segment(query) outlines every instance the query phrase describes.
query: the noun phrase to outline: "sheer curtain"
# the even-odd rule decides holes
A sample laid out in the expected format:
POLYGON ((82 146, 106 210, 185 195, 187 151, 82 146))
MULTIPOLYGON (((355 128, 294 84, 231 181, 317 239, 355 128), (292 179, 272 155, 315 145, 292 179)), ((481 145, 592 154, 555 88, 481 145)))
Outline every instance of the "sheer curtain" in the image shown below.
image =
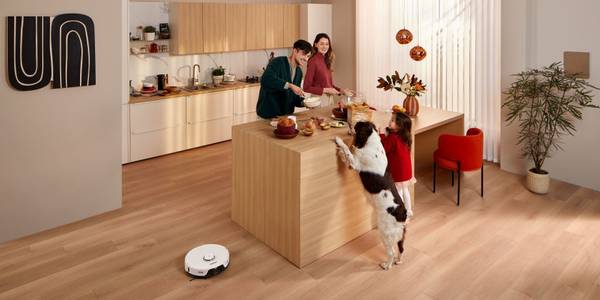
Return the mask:
POLYGON ((482 128, 485 136, 484 159, 498 163, 499 156, 501 113, 500 60, 500 0, 357 0, 356 12, 357 70, 357 89, 364 94, 371 104, 381 109, 388 109, 394 104, 401 104, 405 96, 397 92, 385 92, 376 88, 378 76, 390 74, 396 69, 401 74, 405 73, 414 74, 427 84, 428 92, 419 97, 419 103, 424 106, 465 113, 465 129, 472 127, 482 128), (411 31, 414 37, 412 43, 405 45, 398 44, 395 39, 395 32, 404 27, 411 31), (418 43, 427 50, 427 57, 418 63, 410 58, 408 51, 418 43))

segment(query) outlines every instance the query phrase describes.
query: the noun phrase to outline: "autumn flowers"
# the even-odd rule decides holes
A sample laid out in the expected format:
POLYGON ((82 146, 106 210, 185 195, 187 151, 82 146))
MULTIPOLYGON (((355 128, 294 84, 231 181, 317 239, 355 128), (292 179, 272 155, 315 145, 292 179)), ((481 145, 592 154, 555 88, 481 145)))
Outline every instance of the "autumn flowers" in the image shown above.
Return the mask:
POLYGON ((401 79, 397 70, 392 76, 388 75, 384 78, 379 76, 378 80, 379 84, 376 88, 382 88, 386 91, 389 90, 394 89, 407 95, 408 96, 419 96, 426 91, 426 85, 414 75, 405 74, 401 79))

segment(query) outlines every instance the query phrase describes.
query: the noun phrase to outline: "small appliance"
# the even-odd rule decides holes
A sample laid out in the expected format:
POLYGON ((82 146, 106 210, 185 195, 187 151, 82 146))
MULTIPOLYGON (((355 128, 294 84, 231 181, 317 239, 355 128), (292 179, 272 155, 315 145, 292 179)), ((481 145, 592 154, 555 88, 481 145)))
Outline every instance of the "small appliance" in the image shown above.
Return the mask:
POLYGON ((202 278, 209 278, 222 272, 229 266, 229 251, 224 246, 216 244, 207 244, 192 249, 187 253, 185 257, 184 270, 189 274, 195 277, 202 278))

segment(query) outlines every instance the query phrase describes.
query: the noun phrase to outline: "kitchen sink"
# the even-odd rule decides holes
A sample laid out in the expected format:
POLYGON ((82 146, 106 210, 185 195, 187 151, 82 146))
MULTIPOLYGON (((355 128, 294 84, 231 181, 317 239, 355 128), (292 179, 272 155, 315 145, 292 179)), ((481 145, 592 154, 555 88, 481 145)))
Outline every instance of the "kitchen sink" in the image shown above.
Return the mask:
POLYGON ((183 87, 182 89, 188 92, 196 91, 201 90, 206 90, 211 88, 207 86, 197 85, 199 86, 187 87, 183 87))

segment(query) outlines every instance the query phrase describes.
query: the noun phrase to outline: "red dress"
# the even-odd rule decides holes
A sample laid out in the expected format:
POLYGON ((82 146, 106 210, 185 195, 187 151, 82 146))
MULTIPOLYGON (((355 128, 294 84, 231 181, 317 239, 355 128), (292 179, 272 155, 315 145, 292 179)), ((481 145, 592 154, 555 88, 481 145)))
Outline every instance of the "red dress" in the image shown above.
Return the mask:
POLYGON ((310 58, 307 65, 306 74, 304 79, 303 90, 306 92, 317 95, 323 95, 323 88, 334 88, 339 91, 340 89, 333 84, 332 77, 332 73, 329 69, 326 64, 324 54, 318 52, 310 58))
POLYGON ((390 171, 395 182, 404 182, 412 179, 412 167, 410 149, 396 133, 390 133, 386 136, 383 134, 380 135, 383 146, 385 150, 388 161, 388 170, 390 171))

